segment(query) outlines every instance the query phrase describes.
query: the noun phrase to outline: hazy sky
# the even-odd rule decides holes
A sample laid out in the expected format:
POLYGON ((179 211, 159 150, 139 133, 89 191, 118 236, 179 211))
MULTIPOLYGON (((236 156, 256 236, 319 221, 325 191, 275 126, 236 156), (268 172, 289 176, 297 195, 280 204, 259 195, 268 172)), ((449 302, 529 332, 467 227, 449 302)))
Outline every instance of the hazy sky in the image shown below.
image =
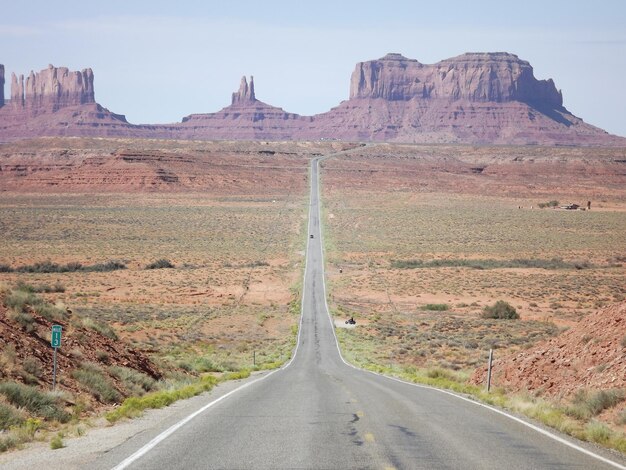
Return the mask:
POLYGON ((5 3, 0 21, 0 63, 4 64, 8 74, 42 70, 50 63, 76 70, 91 66, 95 75, 96 100, 114 112, 125 114, 131 123, 162 123, 180 121, 186 114, 217 111, 230 103, 230 94, 237 89, 242 75, 255 75, 256 98, 294 113, 309 115, 324 112, 348 97, 350 75, 357 62, 379 58, 391 51, 429 64, 470 51, 508 51, 531 63, 538 79, 552 78, 563 93, 565 107, 585 121, 626 137, 626 0, 530 0, 514 2, 484 0, 444 1, 318 0, 304 3, 295 0, 175 1, 147 0, 65 1, 33 0, 5 3))

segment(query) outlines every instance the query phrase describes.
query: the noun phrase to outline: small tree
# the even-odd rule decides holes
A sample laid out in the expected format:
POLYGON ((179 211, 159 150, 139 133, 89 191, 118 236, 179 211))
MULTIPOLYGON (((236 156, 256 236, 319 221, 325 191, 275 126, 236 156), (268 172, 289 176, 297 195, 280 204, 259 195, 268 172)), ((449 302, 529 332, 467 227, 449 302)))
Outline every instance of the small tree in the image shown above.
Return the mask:
POLYGON ((505 301, 499 300, 493 305, 484 307, 482 314, 482 318, 491 319, 519 319, 520 317, 515 308, 505 301))

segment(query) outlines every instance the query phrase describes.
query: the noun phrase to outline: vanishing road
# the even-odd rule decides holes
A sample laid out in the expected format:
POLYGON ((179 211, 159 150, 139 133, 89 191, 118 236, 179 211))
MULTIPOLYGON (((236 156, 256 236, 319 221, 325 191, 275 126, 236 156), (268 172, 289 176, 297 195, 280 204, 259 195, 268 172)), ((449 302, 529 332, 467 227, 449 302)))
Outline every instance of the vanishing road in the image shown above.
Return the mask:
POLYGON ((312 174, 309 229, 314 238, 309 238, 304 283, 301 327, 297 351, 291 363, 284 368, 247 383, 243 388, 210 405, 184 424, 180 423, 148 444, 140 438, 130 440, 109 452, 96 463, 96 468, 167 469, 505 469, 573 469, 624 468, 624 460, 617 457, 595 456, 589 447, 576 449, 525 424, 486 407, 444 392, 400 382, 356 369, 344 363, 339 352, 326 304, 318 193, 319 158, 312 162, 312 174))

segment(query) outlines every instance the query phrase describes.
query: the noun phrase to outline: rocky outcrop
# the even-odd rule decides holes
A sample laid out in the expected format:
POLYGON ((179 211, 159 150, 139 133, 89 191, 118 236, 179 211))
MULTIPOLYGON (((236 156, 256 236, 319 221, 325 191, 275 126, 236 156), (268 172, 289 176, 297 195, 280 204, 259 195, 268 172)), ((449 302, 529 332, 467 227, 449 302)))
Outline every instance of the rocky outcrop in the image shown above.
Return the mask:
POLYGON ((556 88, 552 80, 537 80, 529 63, 520 59, 515 55, 507 53, 469 53, 431 65, 426 65, 393 52, 380 59, 357 64, 351 78, 350 99, 368 98, 373 99, 379 98, 387 100, 440 99, 451 101, 464 100, 471 102, 491 102, 500 103, 514 101, 530 103, 538 103, 543 106, 562 107, 562 95, 556 88))
POLYGON ((11 94, 11 104, 16 109, 24 108, 33 109, 43 108, 54 111, 64 107, 95 103, 94 88, 94 76, 91 69, 85 69, 81 71, 71 71, 67 68, 49 65, 48 68, 36 73, 31 71, 28 77, 12 75, 11 94))
POLYGON ((255 96, 254 87, 254 83, 253 76, 250 77, 250 82, 249 86, 245 76, 243 76, 241 80, 239 91, 232 94, 231 105, 241 105, 243 106, 251 104, 257 101, 255 96))

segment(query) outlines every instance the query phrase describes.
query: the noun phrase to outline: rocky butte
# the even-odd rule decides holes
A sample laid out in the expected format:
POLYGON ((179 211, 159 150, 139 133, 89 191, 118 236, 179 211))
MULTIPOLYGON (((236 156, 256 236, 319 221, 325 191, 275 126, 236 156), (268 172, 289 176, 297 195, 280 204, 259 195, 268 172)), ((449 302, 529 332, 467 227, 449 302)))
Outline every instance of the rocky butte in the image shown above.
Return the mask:
POLYGON ((556 88, 552 80, 537 80, 529 63, 510 53, 469 53, 429 65, 395 54, 388 54, 381 59, 359 63, 352 74, 349 99, 327 113, 316 116, 317 128, 330 133, 337 122, 344 122, 343 138, 362 140, 414 142, 581 145, 624 145, 625 139, 609 135, 604 131, 585 123, 563 107, 562 95, 556 88))
POLYGON ((91 69, 85 69, 80 72, 71 72, 65 67, 57 68, 49 64, 48 68, 36 74, 32 71, 26 79, 21 74, 18 78, 13 72, 11 83, 11 105, 15 110, 28 109, 36 112, 48 109, 53 112, 57 111, 63 107, 95 103, 93 83, 94 77, 91 69))
POLYGON ((385 141, 415 143, 457 143, 480 144, 626 146, 626 138, 611 135, 573 115, 564 107, 562 94, 551 79, 536 80, 531 65, 512 53, 468 53, 433 64, 424 64, 396 53, 389 54, 379 59, 358 63, 351 77, 349 98, 327 112, 313 116, 301 116, 263 102, 256 98, 253 78, 243 77, 238 91, 232 94, 231 105, 217 112, 187 115, 179 124, 130 125, 122 115, 114 114, 96 103, 91 69, 71 73, 65 68, 50 67, 25 79, 12 75, 11 103, 0 109, 0 141, 47 135, 107 136, 186 139, 281 140, 306 140, 329 139, 357 141, 385 141))
POLYGON ((507 53, 469 53, 431 65, 425 65, 413 59, 408 59, 399 54, 391 53, 381 59, 357 64, 351 78, 350 99, 371 99, 380 98, 391 101, 408 101, 413 99, 430 100, 443 99, 449 101, 492 102, 501 103, 509 101, 517 101, 540 104, 557 108, 562 107, 562 95, 556 88, 552 80, 538 80, 534 78, 532 68, 529 63, 521 60, 515 55, 507 53))
MULTIPOLYGON (((11 101, 0 100, 0 140, 7 140, 50 135, 89 136, 103 134, 103 127, 114 126, 126 126, 132 129, 123 116, 112 113, 95 102, 94 75, 91 69, 85 69, 81 71, 71 71, 64 67, 49 66, 37 73, 31 71, 27 77, 13 73, 11 79, 11 101)), ((4 67, 0 65, 2 76, 0 83, 4 84, 4 67)), ((4 86, 2 86, 2 98, 4 95, 4 86)))

